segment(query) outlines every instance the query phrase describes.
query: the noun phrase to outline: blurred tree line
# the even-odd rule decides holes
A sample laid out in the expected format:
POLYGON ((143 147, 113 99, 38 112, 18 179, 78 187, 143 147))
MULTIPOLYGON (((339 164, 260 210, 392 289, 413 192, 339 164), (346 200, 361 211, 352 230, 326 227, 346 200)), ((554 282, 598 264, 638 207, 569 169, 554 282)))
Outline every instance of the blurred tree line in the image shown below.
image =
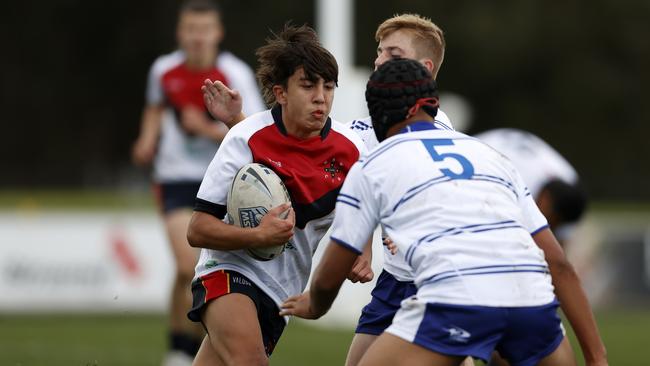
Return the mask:
MULTIPOLYGON (((570 160, 579 171, 591 196, 596 200, 650 200, 649 142, 650 128, 650 41, 650 2, 643 0, 605 0, 554 2, 531 1, 505 1, 357 0, 355 6, 355 64, 370 67, 375 56, 374 31, 379 23, 397 12, 415 12, 429 17, 446 31, 447 55, 438 79, 441 89, 465 96, 473 108, 472 133, 498 127, 515 127, 528 130, 547 140, 570 160)), ((135 173, 130 161, 130 147, 137 134, 148 68, 157 56, 173 50, 177 0, 103 1, 60 0, 28 1, 0 4, 0 28, 4 42, 0 69, 2 124, 0 143, 1 188, 98 187, 128 187, 135 173)), ((311 1, 251 1, 222 0, 227 34, 223 46, 255 66, 254 52, 271 30, 279 30, 286 21, 315 25, 315 4, 311 1)))

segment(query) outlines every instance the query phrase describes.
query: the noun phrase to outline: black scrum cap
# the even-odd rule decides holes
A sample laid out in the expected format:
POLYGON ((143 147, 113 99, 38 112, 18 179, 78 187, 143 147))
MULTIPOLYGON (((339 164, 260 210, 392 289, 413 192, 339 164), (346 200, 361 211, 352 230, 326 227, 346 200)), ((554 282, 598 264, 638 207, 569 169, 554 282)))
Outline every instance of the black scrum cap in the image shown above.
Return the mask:
POLYGON ((414 60, 398 58, 385 62, 371 75, 367 84, 365 96, 376 136, 380 142, 385 139, 388 129, 394 125, 403 121, 416 113, 420 107, 434 118, 437 113, 438 107, 438 98, 437 85, 430 72, 421 64, 414 60))

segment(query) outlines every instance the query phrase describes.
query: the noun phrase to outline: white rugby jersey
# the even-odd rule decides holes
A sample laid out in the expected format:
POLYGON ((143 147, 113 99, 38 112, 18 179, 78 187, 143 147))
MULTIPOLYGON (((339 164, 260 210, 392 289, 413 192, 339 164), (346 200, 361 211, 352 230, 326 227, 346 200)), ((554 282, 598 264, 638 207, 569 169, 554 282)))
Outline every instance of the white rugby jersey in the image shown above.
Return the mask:
POLYGON ((409 125, 411 132, 399 134, 386 140, 365 156, 352 168, 338 198, 331 239, 360 254, 367 238, 377 225, 381 224, 398 247, 398 253, 412 269, 419 296, 427 301, 451 304, 493 306, 533 306, 549 303, 554 299, 553 288, 543 252, 534 242, 532 235, 548 226, 515 168, 504 156, 479 140, 455 131, 435 129, 431 123, 420 122, 409 125))
POLYGON ((302 140, 286 134, 279 106, 251 116, 234 126, 227 135, 206 173, 198 193, 195 210, 210 213, 222 220, 226 212, 227 193, 238 170, 247 163, 256 162, 271 168, 284 182, 290 194, 293 208, 296 214, 296 225, 293 237, 282 254, 270 261, 258 261, 249 256, 245 250, 223 251, 202 249, 196 269, 196 278, 217 270, 227 269, 237 271, 249 278, 279 305, 289 296, 301 293, 305 287, 311 270, 312 258, 318 244, 331 225, 337 195, 349 170, 365 149, 362 140, 344 124, 328 119, 320 135, 302 140))
MULTIPOLYGON (((383 247, 383 269, 400 281, 413 281, 413 277, 410 266, 405 263, 401 257, 392 255, 386 247, 383 247)), ((349 127, 359 135, 364 142, 368 150, 371 150, 379 144, 372 125, 371 116, 366 118, 354 120, 349 123, 349 127)), ((448 116, 439 108, 435 118, 435 125, 440 129, 454 130, 453 126, 448 116)), ((387 236, 384 229, 382 227, 382 237, 387 236)))
POLYGON ((486 131, 475 135, 475 137, 480 139, 509 158, 524 180, 533 196, 536 197, 545 184, 554 179, 558 179, 570 184, 576 183, 578 179, 578 174, 568 161, 564 158, 554 149, 540 138, 528 132, 516 129, 503 128, 486 131))
POLYGON ((239 91, 243 98, 243 110, 247 115, 264 110, 265 106, 260 95, 253 71, 242 61, 229 52, 219 52, 214 68, 202 71, 191 71, 184 66, 185 54, 181 51, 176 51, 159 57, 151 67, 147 83, 146 100, 148 105, 164 105, 158 148, 154 162, 153 179, 159 183, 186 181, 200 181, 218 148, 219 144, 208 138, 188 135, 182 128, 179 119, 180 110, 185 106, 193 105, 205 111, 201 89, 204 79, 220 80, 230 87, 239 91))
MULTIPOLYGON (((349 127, 359 135, 369 151, 379 144, 372 125, 372 121, 370 116, 359 119, 355 119, 348 123, 349 127)), ((442 110, 438 109, 435 119, 436 126, 441 129, 445 129, 454 130, 453 126, 448 116, 442 110)))

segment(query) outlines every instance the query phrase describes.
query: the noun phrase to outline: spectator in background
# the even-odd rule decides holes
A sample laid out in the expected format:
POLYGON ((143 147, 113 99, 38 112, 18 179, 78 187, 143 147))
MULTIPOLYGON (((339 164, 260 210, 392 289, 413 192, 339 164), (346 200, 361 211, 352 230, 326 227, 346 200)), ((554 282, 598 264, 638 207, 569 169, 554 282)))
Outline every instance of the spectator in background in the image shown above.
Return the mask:
POLYGON ((186 234, 196 195, 204 174, 228 129, 224 123, 212 119, 204 107, 201 90, 204 79, 219 80, 225 84, 240 91, 245 98, 243 108, 246 113, 253 113, 265 109, 252 69, 230 52, 221 51, 219 46, 224 36, 220 7, 211 0, 187 0, 180 5, 176 32, 179 50, 159 57, 151 67, 148 79, 145 108, 143 112, 140 134, 133 147, 133 160, 137 165, 144 166, 153 163, 153 174, 154 188, 161 210, 176 266, 176 272, 171 295, 170 310, 169 351, 164 360, 165 365, 190 365, 203 337, 203 329, 187 319, 186 312, 191 306, 191 296, 190 285, 199 252, 188 244, 186 234))
POLYGON ((474 135, 508 157, 522 176, 538 206, 548 221, 550 227, 563 246, 569 238, 573 229, 582 216, 587 205, 587 197, 579 183, 578 174, 568 161, 548 144, 538 137, 528 132, 516 129, 502 128, 487 131, 474 135))

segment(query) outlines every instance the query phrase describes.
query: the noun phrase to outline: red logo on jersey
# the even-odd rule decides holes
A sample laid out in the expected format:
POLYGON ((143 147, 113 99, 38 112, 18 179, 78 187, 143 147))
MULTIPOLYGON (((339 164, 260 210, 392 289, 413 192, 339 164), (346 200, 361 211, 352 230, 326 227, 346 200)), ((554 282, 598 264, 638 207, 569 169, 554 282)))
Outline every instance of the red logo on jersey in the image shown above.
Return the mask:
POLYGON ((340 173, 343 166, 343 162, 337 162, 335 157, 334 156, 331 160, 327 161, 327 160, 323 162, 324 168, 325 173, 324 178, 330 178, 333 180, 341 181, 341 177, 337 174, 340 173))

